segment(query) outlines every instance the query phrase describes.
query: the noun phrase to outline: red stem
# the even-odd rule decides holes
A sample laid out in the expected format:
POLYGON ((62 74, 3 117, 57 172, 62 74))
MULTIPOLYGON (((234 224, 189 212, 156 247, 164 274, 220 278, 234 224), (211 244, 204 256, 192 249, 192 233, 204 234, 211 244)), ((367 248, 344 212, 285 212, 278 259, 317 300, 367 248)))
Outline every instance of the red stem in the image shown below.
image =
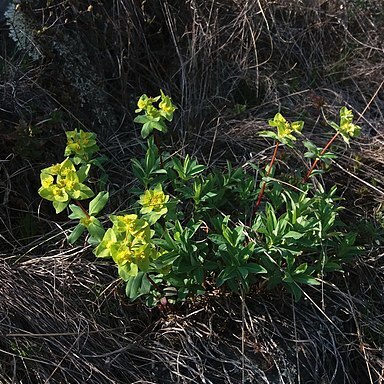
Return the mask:
POLYGON ((161 293, 162 291, 161 289, 153 280, 149 275, 150 274, 146 273, 146 276, 151 285, 159 292, 161 293))
MULTIPOLYGON (((253 217, 255 212, 258 208, 261 202, 266 186, 266 181, 264 181, 261 188, 258 198, 258 199, 255 205, 254 209, 252 213, 251 219, 251 221, 253 217)), ((269 176, 272 169, 272 167, 276 159, 279 144, 278 140, 275 145, 275 147, 273 155, 270 162, 269 167, 267 171, 266 176, 267 177, 269 176)))
POLYGON ((75 200, 75 204, 79 207, 81 208, 81 209, 89 220, 90 216, 86 209, 85 209, 79 201, 75 200))
MULTIPOLYGON (((311 167, 307 173, 303 180, 303 183, 305 183, 308 179, 316 166, 320 159, 321 158, 316 158, 311 167)), ((337 137, 338 136, 340 132, 339 131, 335 133, 335 134, 330 140, 327 144, 323 149, 320 154, 320 156, 324 155, 324 154, 337 137)))

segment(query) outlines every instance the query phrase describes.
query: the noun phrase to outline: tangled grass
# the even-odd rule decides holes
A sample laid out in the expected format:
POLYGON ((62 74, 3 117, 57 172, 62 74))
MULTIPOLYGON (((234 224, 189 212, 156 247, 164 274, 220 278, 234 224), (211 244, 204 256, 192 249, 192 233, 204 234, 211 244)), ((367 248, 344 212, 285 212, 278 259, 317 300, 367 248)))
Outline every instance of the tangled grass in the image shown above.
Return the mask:
MULTIPOLYGON (((258 1, 197 0, 150 2, 119 0, 89 3, 81 0, 69 2, 22 1, 19 10, 37 29, 31 40, 43 55, 37 62, 7 38, 9 27, 2 26, 1 54, 0 165, 0 382, 5 383, 260 383, 384 383, 384 263, 384 199, 383 145, 384 11, 380 0, 352 1, 258 1), (240 165, 250 160, 263 165, 272 148, 256 134, 278 109, 288 117, 305 119, 307 135, 321 147, 327 140, 325 117, 335 116, 341 104, 353 109, 363 129, 362 137, 349 149, 339 142, 336 152, 341 153, 321 182, 337 185, 344 199, 347 222, 359 232, 359 241, 366 251, 341 273, 330 277, 318 288, 306 288, 303 300, 295 304, 285 291, 265 291, 258 287, 247 297, 210 295, 165 311, 127 303, 113 267, 94 259, 87 247, 68 247, 64 236, 70 225, 63 216, 56 217, 37 197, 39 169, 61 158, 65 131, 77 126, 97 132, 109 161, 112 210, 122 210, 133 182, 128 160, 142 151, 131 117, 136 97, 144 92, 156 94, 161 87, 180 105, 168 146, 171 151, 186 151, 218 166, 228 157, 240 165)), ((293 169, 306 166, 303 157, 292 151, 284 161, 293 169)))
POLYGON ((2 383, 23 382, 76 382, 112 383, 116 382, 165 383, 179 382, 236 383, 242 382, 287 383, 305 382, 346 383, 380 382, 383 372, 382 344, 383 340, 382 291, 383 274, 382 256, 357 261, 353 268, 347 268, 343 276, 331 280, 319 289, 306 292, 303 302, 295 303, 284 293, 255 292, 248 297, 207 297, 167 313, 146 309, 139 304, 129 305, 124 301, 122 285, 112 278, 113 274, 109 266, 99 265, 84 256, 84 249, 77 249, 22 261, 9 258, 4 259, 0 269, 2 278, 0 309, 2 314, 0 343, 2 356, 0 368, 2 383))

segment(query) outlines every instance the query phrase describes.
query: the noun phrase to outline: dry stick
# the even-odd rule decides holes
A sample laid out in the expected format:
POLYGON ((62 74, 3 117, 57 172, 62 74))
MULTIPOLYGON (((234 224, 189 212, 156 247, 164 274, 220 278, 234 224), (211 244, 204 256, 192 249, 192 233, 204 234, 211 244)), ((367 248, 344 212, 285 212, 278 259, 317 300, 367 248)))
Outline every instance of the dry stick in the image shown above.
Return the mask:
MULTIPOLYGON (((307 173, 303 180, 303 184, 304 183, 306 182, 316 166, 320 159, 321 158, 316 158, 311 167, 307 173)), ((320 156, 324 155, 327 150, 337 137, 338 136, 340 132, 338 131, 327 144, 323 149, 320 154, 320 156)))
MULTIPOLYGON (((258 208, 261 202, 266 186, 266 181, 264 181, 258 197, 258 199, 253 210, 251 219, 251 221, 253 217, 255 212, 258 208)), ((275 145, 275 147, 273 155, 267 171, 266 177, 268 177, 269 176, 273 165, 275 161, 279 145, 279 144, 278 140, 275 145)))

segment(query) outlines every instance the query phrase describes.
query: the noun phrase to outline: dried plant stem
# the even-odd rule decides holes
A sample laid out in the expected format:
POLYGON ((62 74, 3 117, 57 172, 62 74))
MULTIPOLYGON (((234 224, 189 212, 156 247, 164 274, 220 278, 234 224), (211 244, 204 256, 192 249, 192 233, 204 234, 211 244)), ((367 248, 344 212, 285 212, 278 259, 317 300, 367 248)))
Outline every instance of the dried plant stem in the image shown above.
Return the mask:
MULTIPOLYGON (((310 176, 320 159, 321 158, 316 158, 311 167, 307 173, 303 180, 303 183, 307 183, 306 182, 310 176)), ((320 156, 324 155, 327 150, 337 137, 338 136, 340 132, 339 131, 335 133, 335 134, 330 140, 324 148, 320 154, 320 156)))

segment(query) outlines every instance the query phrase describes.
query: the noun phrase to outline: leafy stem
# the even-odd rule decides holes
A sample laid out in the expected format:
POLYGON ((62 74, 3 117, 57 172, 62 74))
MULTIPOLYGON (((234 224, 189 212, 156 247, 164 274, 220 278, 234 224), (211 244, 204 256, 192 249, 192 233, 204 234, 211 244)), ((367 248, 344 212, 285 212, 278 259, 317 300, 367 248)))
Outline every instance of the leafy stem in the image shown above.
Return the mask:
POLYGON ((337 131, 320 153, 320 157, 317 158, 316 158, 311 167, 307 173, 303 180, 303 183, 305 183, 308 179, 315 168, 320 159, 321 155, 322 157, 326 152, 330 146, 338 136, 340 133, 341 132, 337 131))
POLYGON ((158 135, 157 131, 153 131, 154 139, 155 144, 158 150, 159 157, 161 168, 164 168, 163 158, 162 153, 160 141, 159 135, 158 135))
POLYGON ((83 211, 87 218, 87 219, 91 219, 89 218, 91 217, 88 212, 83 206, 80 202, 81 201, 75 200, 75 204, 83 211))
MULTIPOLYGON (((258 208, 260 204, 265 191, 267 181, 264 181, 261 188, 258 198, 253 211, 251 219, 253 218, 255 212, 258 208)), ((277 154, 279 146, 279 141, 276 141, 274 152, 272 157, 267 171, 266 176, 267 177, 269 176, 272 169, 272 167, 276 159, 277 154)))
POLYGON ((160 293, 162 293, 162 290, 158 284, 150 277, 148 273, 146 273, 146 277, 152 286, 160 293))

